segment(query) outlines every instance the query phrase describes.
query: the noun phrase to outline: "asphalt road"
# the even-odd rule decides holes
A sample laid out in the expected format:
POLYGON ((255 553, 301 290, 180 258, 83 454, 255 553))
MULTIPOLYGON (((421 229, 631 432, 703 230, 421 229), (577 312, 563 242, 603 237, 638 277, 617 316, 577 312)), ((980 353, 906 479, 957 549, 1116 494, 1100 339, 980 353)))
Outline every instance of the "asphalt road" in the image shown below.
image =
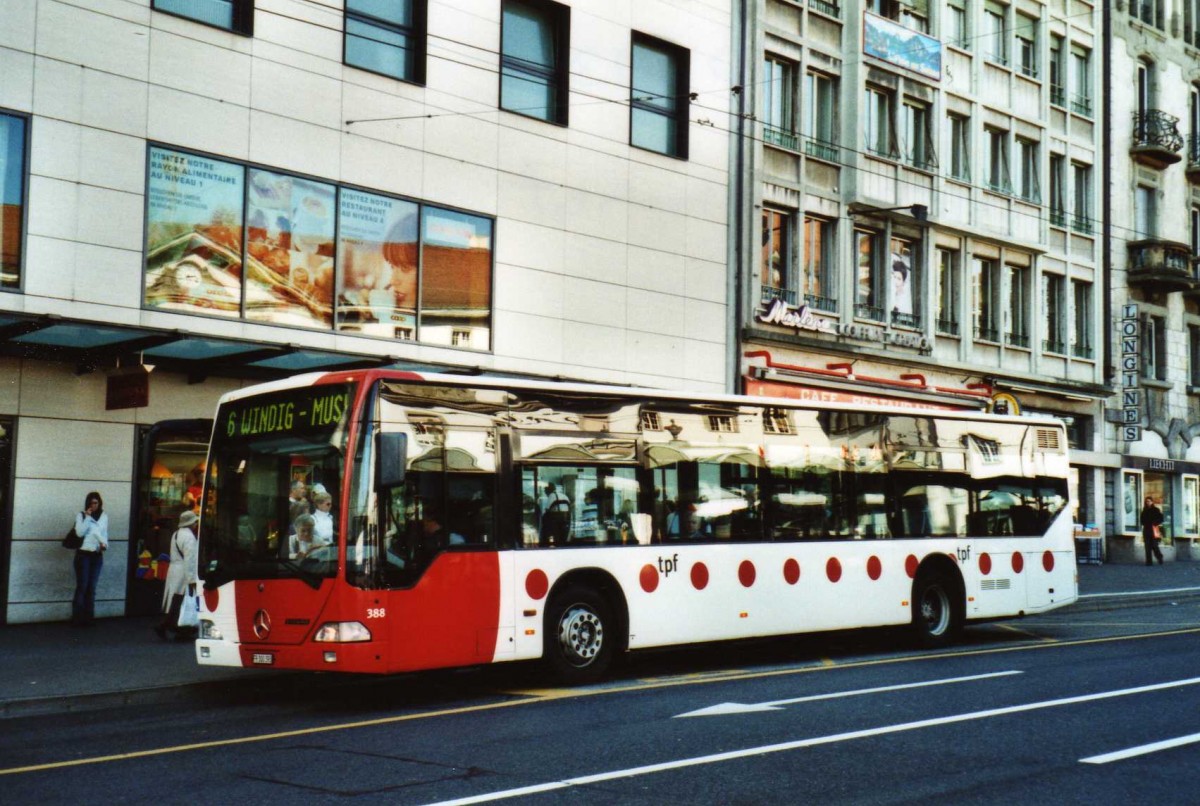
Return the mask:
POLYGON ((435 803, 443 801, 619 804, 772 803, 904 803, 936 799, 950 803, 1197 803, 1196 774, 1200 767, 1200 602, 1089 613, 1058 612, 1036 619, 970 628, 959 646, 937 654, 906 650, 892 631, 831 635, 657 653, 635 657, 604 685, 574 690, 538 688, 536 669, 521 666, 381 678, 314 677, 242 698, 237 690, 182 706, 6 720, 0 740, 0 803, 435 803))

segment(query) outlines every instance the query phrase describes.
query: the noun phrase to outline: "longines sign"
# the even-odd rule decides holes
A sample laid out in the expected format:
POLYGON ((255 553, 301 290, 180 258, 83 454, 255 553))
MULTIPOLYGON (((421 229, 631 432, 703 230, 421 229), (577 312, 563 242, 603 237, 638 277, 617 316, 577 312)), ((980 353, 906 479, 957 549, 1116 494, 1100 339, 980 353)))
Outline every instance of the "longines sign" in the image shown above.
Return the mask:
POLYGON ((875 342, 927 351, 931 349, 929 341, 925 336, 916 333, 894 332, 877 326, 839 323, 815 316, 807 305, 794 306, 779 298, 773 298, 765 301, 756 313, 756 320, 761 323, 778 325, 795 329, 826 333, 856 340, 875 342))

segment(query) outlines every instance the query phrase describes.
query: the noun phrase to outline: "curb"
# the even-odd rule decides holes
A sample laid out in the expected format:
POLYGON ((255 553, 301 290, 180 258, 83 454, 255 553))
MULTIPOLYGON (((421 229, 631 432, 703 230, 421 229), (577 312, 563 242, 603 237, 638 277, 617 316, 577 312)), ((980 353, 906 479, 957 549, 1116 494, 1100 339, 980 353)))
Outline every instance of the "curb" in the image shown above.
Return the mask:
POLYGON ((1158 605, 1166 603, 1179 603, 1200 600, 1200 588, 1190 587, 1172 589, 1115 593, 1089 594, 1079 596, 1077 602, 1065 609, 1065 612, 1092 612, 1112 610, 1128 607, 1136 607, 1158 605))

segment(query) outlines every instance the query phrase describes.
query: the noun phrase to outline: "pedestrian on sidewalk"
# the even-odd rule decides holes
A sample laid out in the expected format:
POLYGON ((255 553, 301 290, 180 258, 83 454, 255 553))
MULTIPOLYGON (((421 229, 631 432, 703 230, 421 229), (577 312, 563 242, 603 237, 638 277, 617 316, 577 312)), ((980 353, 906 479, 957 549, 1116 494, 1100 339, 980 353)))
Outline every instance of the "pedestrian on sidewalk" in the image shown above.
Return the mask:
POLYGON ((184 510, 180 516, 178 528, 171 538, 169 567, 165 584, 162 606, 163 617, 153 630, 165 641, 168 631, 174 633, 176 640, 185 640, 191 637, 192 629, 181 630, 178 623, 184 595, 195 595, 198 575, 198 539, 192 528, 198 521, 198 517, 193 510, 184 510))
POLYGON ((94 606, 96 589, 103 564, 103 554, 108 546, 108 517, 103 511, 102 497, 94 491, 87 494, 84 507, 75 517, 75 532, 82 540, 81 547, 75 551, 74 562, 76 585, 72 606, 72 623, 77 626, 91 626, 94 622, 94 606))
POLYGON ((1164 521, 1163 513, 1155 504, 1153 497, 1146 496, 1140 518, 1145 551, 1145 565, 1152 565, 1152 553, 1157 559, 1159 564, 1163 565, 1163 556, 1158 544, 1161 536, 1161 525, 1164 521))

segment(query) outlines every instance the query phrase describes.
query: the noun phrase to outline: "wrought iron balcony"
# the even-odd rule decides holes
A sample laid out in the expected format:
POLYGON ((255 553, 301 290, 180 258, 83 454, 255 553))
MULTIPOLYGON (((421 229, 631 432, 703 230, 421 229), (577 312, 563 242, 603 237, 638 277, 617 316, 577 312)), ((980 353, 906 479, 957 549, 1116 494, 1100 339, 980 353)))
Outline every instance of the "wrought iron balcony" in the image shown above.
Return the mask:
POLYGON ((1057 354, 1065 354, 1066 350, 1065 343, 1062 339, 1043 339, 1043 352, 1057 354))
POLYGON ((797 301, 797 292, 794 290, 763 285, 762 284, 760 302, 768 302, 774 299, 780 299, 791 305, 795 305, 797 301))
POLYGON ((1089 343, 1076 342, 1071 345, 1071 355, 1076 358, 1089 359, 1094 359, 1094 352, 1092 347, 1089 343))
POLYGON ((864 303, 858 303, 855 307, 855 317, 862 319, 866 319, 872 321, 881 322, 885 321, 884 308, 864 303))
POLYGON ((936 322, 936 328, 938 333, 953 336, 959 336, 959 325, 957 321, 949 319, 938 318, 936 322))
POLYGON ((1015 332, 1010 332, 1006 334, 1006 341, 1009 346, 1028 349, 1030 346, 1030 338, 1027 333, 1015 332))
POLYGON ((839 157, 839 150, 836 144, 816 139, 810 137, 805 139, 805 155, 832 162, 837 162, 839 157))
POLYGON ((1188 139, 1186 170, 1186 174, 1189 181, 1200 184, 1200 134, 1192 133, 1188 139))
POLYGON ((1166 293, 1193 290, 1197 284, 1190 247, 1186 244, 1154 239, 1146 239, 1128 243, 1128 285, 1152 292, 1166 293))
POLYGON ((828 2, 825 0, 809 0, 808 6, 814 10, 835 18, 840 18, 840 5, 836 2, 828 2))
POLYGON ((836 298, 809 294, 805 294, 804 297, 805 304, 809 307, 819 311, 833 313, 837 313, 838 309, 838 302, 836 298))
POLYGON ((1184 143, 1183 138, 1178 129, 1178 118, 1159 110, 1148 110, 1142 113, 1134 113, 1131 151, 1131 157, 1137 162, 1160 169, 1180 161, 1182 157, 1181 153, 1184 143))
POLYGON ((799 137, 793 132, 764 123, 763 128, 763 139, 764 143, 795 151, 799 150, 799 137))
POLYGON ((892 325, 912 329, 919 329, 922 323, 919 315, 910 313, 905 313, 893 310, 891 314, 891 321, 892 325))

